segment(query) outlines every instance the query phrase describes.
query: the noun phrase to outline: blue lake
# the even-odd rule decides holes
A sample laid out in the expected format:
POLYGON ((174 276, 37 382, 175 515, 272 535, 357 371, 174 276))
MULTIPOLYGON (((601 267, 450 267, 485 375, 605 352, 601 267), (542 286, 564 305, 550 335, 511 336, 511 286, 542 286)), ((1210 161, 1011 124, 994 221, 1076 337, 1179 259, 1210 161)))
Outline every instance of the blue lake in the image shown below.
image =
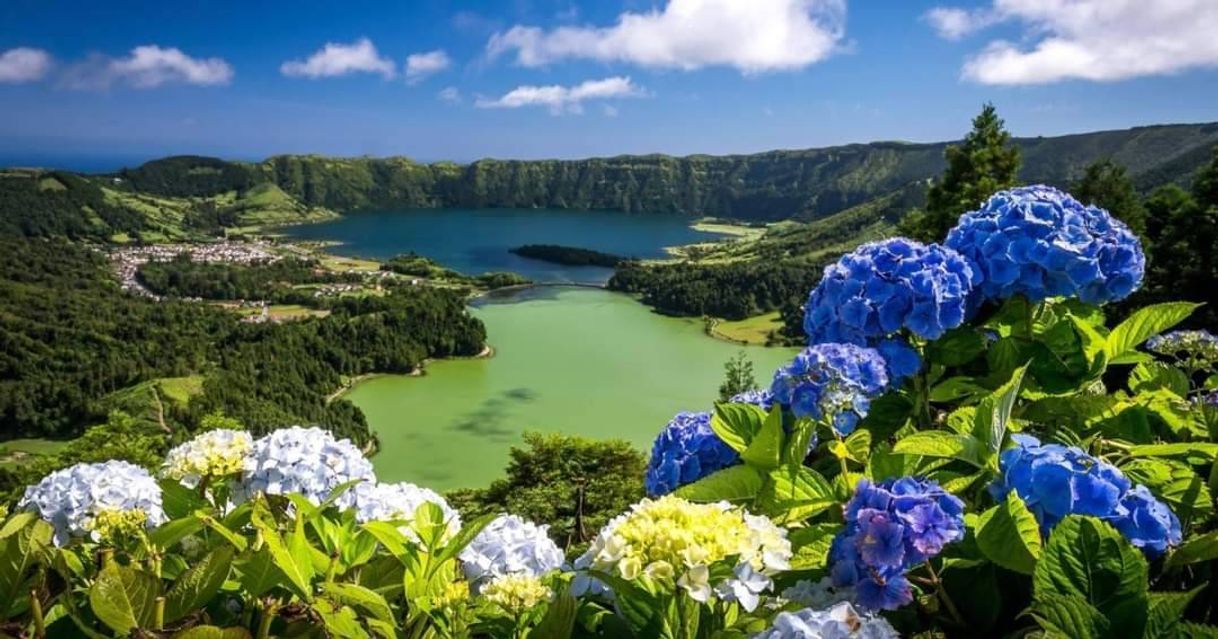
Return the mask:
POLYGON ((617 212, 609 212, 533 209, 415 209, 353 213, 328 222, 284 228, 281 232, 296 239, 336 241, 342 243, 329 251, 335 254, 381 259, 408 252, 415 252, 463 273, 476 274, 492 271, 513 271, 539 282, 605 283, 612 273, 612 269, 596 267, 572 267, 523 258, 507 252, 511 248, 525 244, 554 244, 587 248, 628 257, 655 258, 666 256, 663 248, 715 239, 719 235, 690 228, 692 218, 672 215, 633 215, 617 212))

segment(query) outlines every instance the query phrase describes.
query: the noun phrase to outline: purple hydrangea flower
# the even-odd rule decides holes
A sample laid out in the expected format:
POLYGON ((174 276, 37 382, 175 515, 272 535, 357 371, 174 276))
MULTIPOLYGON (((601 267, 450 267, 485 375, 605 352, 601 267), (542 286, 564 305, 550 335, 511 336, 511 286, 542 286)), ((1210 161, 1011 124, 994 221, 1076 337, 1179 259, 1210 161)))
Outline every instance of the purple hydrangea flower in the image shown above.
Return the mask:
POLYGON ((1119 469, 1074 447, 1042 443, 1034 437, 1020 434, 1012 437, 1016 445, 1000 454, 1000 475, 989 488, 995 500, 1003 500, 1012 490, 1022 499, 1040 524, 1042 534, 1047 536, 1053 527, 1065 517, 1072 514, 1093 516, 1110 522, 1135 545, 1151 556, 1161 554, 1167 547, 1181 543, 1180 523, 1170 508, 1158 500, 1143 486, 1134 486, 1119 469))
POLYGON ((1045 185, 1032 185, 998 192, 986 201, 980 209, 962 215, 956 227, 950 231, 945 244, 971 260, 983 276, 978 289, 983 300, 1003 299, 1019 294, 1035 302, 1054 296, 1077 297, 1086 303, 1101 304, 1125 298, 1141 285, 1145 269, 1145 258, 1138 238, 1121 222, 1111 217, 1107 211, 1080 203, 1068 194, 1045 185))
POLYGON ((828 420, 839 434, 846 435, 853 431, 859 421, 867 415, 871 399, 883 393, 890 386, 885 361, 876 350, 849 344, 825 343, 811 346, 799 353, 790 364, 777 370, 771 388, 772 395, 780 404, 789 407, 796 417, 828 420))
POLYGON ((866 479, 860 480, 854 495, 845 508, 846 528, 835 538, 830 551, 832 585, 838 588, 855 587, 859 605, 869 609, 895 610, 913 600, 912 589, 905 575, 908 570, 939 554, 946 545, 964 538, 963 502, 943 489, 934 481, 906 477, 875 484, 866 479))
POLYGON ((710 427, 711 414, 707 412, 694 413, 682 412, 673 418, 655 440, 645 478, 645 486, 649 495, 654 497, 669 493, 682 485, 692 482, 723 468, 738 463, 739 454, 719 438, 710 427))
POLYGON ((827 342, 844 342, 867 345, 905 329, 914 335, 926 339, 937 339, 946 331, 959 325, 966 319, 971 291, 980 278, 971 263, 953 250, 934 244, 928 246, 905 238, 893 238, 883 241, 864 244, 826 268, 821 281, 811 293, 805 309, 804 328, 812 344, 827 342))

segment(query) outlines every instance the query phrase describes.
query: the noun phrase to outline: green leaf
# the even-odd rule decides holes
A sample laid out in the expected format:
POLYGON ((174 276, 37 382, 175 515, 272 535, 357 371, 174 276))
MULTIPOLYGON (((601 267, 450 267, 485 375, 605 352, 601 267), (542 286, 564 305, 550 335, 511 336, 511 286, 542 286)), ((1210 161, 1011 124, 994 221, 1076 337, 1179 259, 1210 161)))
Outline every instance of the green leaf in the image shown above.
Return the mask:
POLYGON ((980 515, 976 535, 977 545, 984 555, 996 564, 1013 571, 1031 575, 1040 556, 1042 548, 1039 525, 1020 497, 1012 491, 1004 502, 980 515))
POLYGON ((979 468, 986 467, 985 447, 972 436, 938 430, 915 432, 897 441, 892 452, 905 455, 918 455, 962 460, 979 468))
POLYGON ((1140 636, 1146 623, 1148 607, 1147 583, 1148 569, 1144 556, 1108 524, 1094 518, 1071 515, 1058 523, 1045 547, 1033 573, 1034 597, 1037 601, 1047 600, 1055 594, 1080 597, 1100 612, 1116 628, 1121 628, 1124 636, 1140 636))
POLYGON ((198 510, 211 508, 211 504, 198 494, 195 490, 188 488, 175 480, 166 479, 159 482, 162 490, 162 503, 165 514, 171 519, 176 519, 188 516, 198 510))
POLYGON ((1110 361, 1131 352, 1148 339, 1169 329, 1190 316, 1201 304, 1182 302, 1171 302, 1146 306, 1136 311, 1112 330, 1107 339, 1105 347, 1110 361))
POLYGON ((570 594, 569 590, 565 590, 560 593, 549 603, 545 615, 529 635, 530 639, 570 639, 573 635, 579 611, 579 601, 570 594))
POLYGON ((792 549, 792 556, 790 563, 791 571, 817 570, 827 566, 828 554, 833 541, 842 526, 838 524, 816 524, 814 525, 790 530, 788 536, 792 549))
POLYGON ((1081 596, 1047 593, 1037 598, 1031 610, 1031 614, 1045 631, 1046 638, 1061 639, 1100 639, 1108 637, 1109 622, 1102 613, 1081 596))
POLYGON ((633 581, 623 579, 617 575, 593 570, 588 573, 603 583, 613 591, 615 607, 619 615, 628 624, 634 637, 660 637, 669 635, 658 598, 650 593, 633 581))
POLYGON ((172 634, 171 639, 251 639, 252 636, 249 631, 241 627, 236 627, 222 628, 215 626, 197 626, 172 634))
POLYGON ((1018 397, 1027 367, 1023 366, 1015 370, 1009 380, 986 397, 982 399, 977 408, 972 435, 988 452, 987 457, 997 454, 1001 448, 1015 402, 1018 397))
POLYGON ((346 583, 327 582, 322 585, 322 593, 339 603, 353 608, 372 618, 389 623, 394 623, 394 616, 392 610, 384 597, 374 591, 359 585, 346 583))
POLYGON ((171 588, 166 595, 165 608, 165 623, 175 621, 207 603, 219 590, 228 577, 235 551, 231 545, 222 545, 217 547, 175 580, 171 588))
POLYGON ((275 564, 287 579, 285 586, 304 601, 312 601, 313 596, 311 582, 313 572, 311 556, 302 556, 300 562, 295 557, 300 548, 297 542, 291 549, 279 532, 276 524, 269 511, 264 499, 259 498, 255 502, 251 522, 263 535, 264 546, 269 552, 275 564))
POLYGON ((1218 639, 1218 627, 1208 625, 1186 622, 1179 623, 1179 635, 1180 639, 1218 639))
POLYGON ((787 467, 776 469, 769 474, 759 496, 760 509, 777 523, 781 524, 804 520, 839 504, 833 486, 824 477, 809 468, 803 466, 795 468, 787 467))
POLYGON ((15 534, 38 519, 38 514, 32 511, 20 511, 10 516, 0 528, 0 540, 5 539, 15 534))
POLYGON ((222 537, 240 552, 245 550, 248 545, 246 539, 233 532, 223 523, 206 514, 197 515, 202 522, 210 529, 218 534, 222 537))
POLYGON ((4 620, 13 603, 22 599, 29 594, 25 587, 27 575, 37 563, 43 549, 47 548, 51 543, 52 529, 45 525, 27 525, 19 528, 17 533, 0 540, 0 620, 4 620))
POLYGON ((265 546, 238 561, 235 565, 242 586, 252 597, 260 597, 281 584, 286 578, 277 566, 269 550, 265 546))
POLYGON ((368 639, 369 635, 360 624, 358 615, 352 608, 335 604, 321 598, 313 604, 312 608, 321 618, 328 637, 335 639, 368 639))
POLYGON ((694 502, 711 503, 721 501, 728 501, 734 503, 747 503, 755 499, 762 489, 764 478, 760 471, 748 465, 735 465, 720 470, 698 480, 680 487, 675 491, 675 495, 694 502))
POLYGON ((1190 382, 1187 375, 1184 371, 1162 362, 1155 361, 1138 364, 1131 370, 1129 378, 1129 386, 1132 391, 1139 392, 1160 389, 1167 390, 1181 397, 1186 397, 1190 389, 1190 382))
POLYGON ((1167 503, 1182 521, 1186 522, 1198 515, 1203 516, 1213 511, 1213 500, 1204 480, 1194 472, 1190 466, 1182 462, 1165 458, 1137 458, 1120 465, 1120 469, 1135 483, 1145 485, 1154 495, 1167 503))
POLYGON ((159 548, 167 549, 172 547, 184 538, 198 532, 204 528, 204 522, 194 515, 170 520, 158 527, 150 533, 149 538, 152 543, 159 548))
POLYGON ((465 523, 461 530, 447 543, 442 551, 437 554, 436 561, 443 562, 456 556, 488 525, 498 516, 494 512, 477 518, 465 523))
POLYGON ((1189 592, 1150 593, 1150 607, 1147 624, 1142 639, 1175 639, 1180 636, 1179 626, 1183 619, 1185 611, 1193 598, 1206 586, 1202 585, 1189 592))
POLYGON ((104 624, 120 635, 125 635, 138 628, 151 626, 156 597, 160 596, 160 580, 151 574, 112 564, 99 572, 97 578, 87 594, 92 611, 104 624))
POLYGON ((988 394, 990 390, 978 382, 975 378, 966 376, 956 376, 947 379, 937 384, 930 390, 929 399, 933 402, 942 403, 971 400, 988 394))
POLYGON ((809 452, 815 436, 815 424, 809 419, 797 419, 792 427, 783 451, 783 464, 795 466, 802 465, 809 452))
POLYGON ((1185 565, 1218 559, 1218 531, 1212 531, 1208 533, 1187 538, 1169 557, 1167 561, 1167 566, 1178 566, 1185 565))
POLYGON ((777 406, 767 415, 760 429, 749 443, 747 448, 741 452, 741 457, 746 463, 765 470, 774 469, 781 465, 781 459, 784 437, 781 410, 777 406))
POLYGON ((716 404, 714 414, 711 420, 711 428, 724 442, 738 452, 743 452, 752 440, 755 433, 759 431, 766 418, 766 413, 760 408, 751 404, 731 403, 724 402, 716 404))
POLYGON ((1133 457, 1183 457, 1193 464, 1203 464, 1211 462, 1218 458, 1218 443, 1204 442, 1188 442, 1186 443, 1177 443, 1134 445, 1129 448, 1128 454, 1133 457))
POLYGON ((847 436, 844 443, 848 459, 861 464, 866 464, 870 456, 872 439, 870 432, 864 429, 857 429, 848 436, 847 436))

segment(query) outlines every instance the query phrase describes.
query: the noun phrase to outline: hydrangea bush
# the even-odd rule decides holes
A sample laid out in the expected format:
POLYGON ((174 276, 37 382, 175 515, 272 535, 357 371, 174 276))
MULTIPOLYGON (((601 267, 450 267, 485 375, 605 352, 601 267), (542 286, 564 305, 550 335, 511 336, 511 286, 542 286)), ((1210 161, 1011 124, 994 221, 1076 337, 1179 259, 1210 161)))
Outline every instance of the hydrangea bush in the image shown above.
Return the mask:
POLYGON ((1218 637, 1218 510, 1213 499, 1218 488, 1218 341, 1205 331, 1168 331, 1188 318, 1196 305, 1168 302, 1130 311, 1117 323, 1103 304, 1129 296, 1146 268, 1138 241, 1120 222, 1047 186, 1004 190, 962 218, 941 247, 899 239, 865 245, 826 269, 822 282, 809 282, 808 345, 776 373, 771 389, 741 394, 705 413, 680 413, 657 436, 645 481, 649 495, 600 529, 552 540, 547 527, 507 513, 463 521, 441 495, 413 484, 380 484, 363 452, 317 428, 282 428, 256 440, 236 430, 204 433, 172 450, 156 477, 119 460, 59 470, 29 488, 0 530, 0 628, 6 636, 49 637, 539 637, 823 638, 828 637, 1218 637))

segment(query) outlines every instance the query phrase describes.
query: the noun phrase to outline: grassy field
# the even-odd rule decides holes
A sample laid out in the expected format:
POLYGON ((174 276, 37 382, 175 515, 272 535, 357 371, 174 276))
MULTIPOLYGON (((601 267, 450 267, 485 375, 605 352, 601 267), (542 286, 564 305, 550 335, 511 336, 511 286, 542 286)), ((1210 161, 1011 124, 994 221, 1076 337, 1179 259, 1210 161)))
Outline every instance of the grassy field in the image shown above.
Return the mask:
POLYGON ((11 467, 28 461, 31 457, 55 455, 70 443, 66 440, 51 440, 39 438, 29 438, 27 439, 17 439, 0 443, 0 468, 11 467))
POLYGON ((190 398, 203 392, 204 377, 200 374, 182 377, 164 378, 157 380, 162 394, 165 398, 182 404, 188 403, 190 398))
POLYGON ((272 320, 277 321, 300 319, 308 317, 324 317, 330 313, 326 310, 320 310, 308 308, 300 305, 290 304, 281 304, 269 306, 269 316, 272 320))
POLYGON ((765 345, 770 332, 782 328, 782 321, 779 312, 773 312, 737 321, 717 321, 711 331, 712 336, 734 342, 758 345, 765 345))
POLYGON ((332 254, 320 253, 318 256, 323 266, 328 269, 341 272, 348 271, 376 272, 380 270, 380 263, 376 261, 358 258, 337 256, 332 254))

